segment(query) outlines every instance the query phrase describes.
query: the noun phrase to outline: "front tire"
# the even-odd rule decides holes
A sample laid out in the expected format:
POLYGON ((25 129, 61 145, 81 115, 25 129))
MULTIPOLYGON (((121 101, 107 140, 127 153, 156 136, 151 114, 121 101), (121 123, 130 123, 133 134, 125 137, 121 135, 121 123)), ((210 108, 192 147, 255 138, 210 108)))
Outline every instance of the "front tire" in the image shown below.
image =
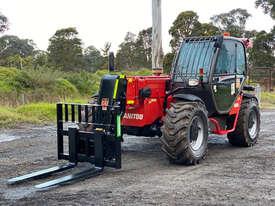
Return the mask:
POLYGON ((235 131, 227 135, 230 143, 235 146, 248 147, 252 146, 256 143, 259 136, 260 126, 260 115, 259 106, 257 100, 254 98, 244 98, 241 107, 239 114, 238 120, 235 131))
POLYGON ((202 103, 196 102, 177 102, 171 104, 171 107, 167 111, 167 113, 164 119, 164 124, 162 128, 162 132, 163 134, 161 138, 162 145, 162 149, 167 155, 171 161, 171 162, 188 165, 193 165, 199 163, 203 159, 206 154, 207 150, 208 130, 208 121, 207 112, 205 107, 202 103))

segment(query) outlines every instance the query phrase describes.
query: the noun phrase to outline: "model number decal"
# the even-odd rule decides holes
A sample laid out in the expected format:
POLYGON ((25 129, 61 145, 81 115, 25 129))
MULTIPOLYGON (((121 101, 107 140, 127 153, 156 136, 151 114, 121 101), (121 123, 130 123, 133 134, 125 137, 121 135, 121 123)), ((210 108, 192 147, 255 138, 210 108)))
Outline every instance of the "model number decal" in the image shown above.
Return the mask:
POLYGON ((126 119, 130 119, 143 120, 143 114, 129 113, 125 113, 124 118, 126 119))

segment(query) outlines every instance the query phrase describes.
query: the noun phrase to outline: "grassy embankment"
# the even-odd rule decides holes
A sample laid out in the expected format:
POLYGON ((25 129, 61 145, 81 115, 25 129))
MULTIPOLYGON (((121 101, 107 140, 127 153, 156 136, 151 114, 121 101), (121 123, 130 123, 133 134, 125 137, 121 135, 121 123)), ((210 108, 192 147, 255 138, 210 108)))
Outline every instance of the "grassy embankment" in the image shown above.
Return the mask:
MULTIPOLYGON (((8 68, 0 67, 0 128, 13 127, 20 123, 27 123, 42 124, 52 122, 54 122, 56 117, 56 108, 55 103, 62 101, 80 103, 86 103, 91 95, 97 92, 101 77, 109 71, 105 70, 101 70, 93 73, 82 71, 84 72, 66 72, 54 71, 49 69, 39 70, 20 70, 13 68, 8 68)), ((126 71, 120 72, 128 75, 146 75, 150 74, 150 70, 146 69, 144 69, 137 71, 126 71)))

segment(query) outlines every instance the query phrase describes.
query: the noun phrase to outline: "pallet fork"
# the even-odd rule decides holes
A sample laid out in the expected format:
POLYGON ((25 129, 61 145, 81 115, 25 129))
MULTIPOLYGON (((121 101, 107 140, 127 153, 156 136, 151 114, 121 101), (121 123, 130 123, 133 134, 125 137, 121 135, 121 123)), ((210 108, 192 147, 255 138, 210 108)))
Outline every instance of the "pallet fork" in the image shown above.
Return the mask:
POLYGON ((59 160, 68 160, 68 163, 60 166, 57 166, 9 179, 7 184, 15 184, 34 179, 44 178, 56 173, 62 172, 76 167, 79 162, 88 162, 92 164, 92 167, 80 172, 58 178, 35 186, 36 188, 41 189, 64 184, 67 183, 100 175, 103 171, 104 167, 121 168, 121 144, 122 140, 121 121, 121 117, 123 113, 124 103, 125 98, 123 96, 126 90, 124 87, 126 79, 123 77, 116 75, 107 75, 101 80, 100 92, 98 98, 97 104, 79 104, 57 103, 57 155, 59 160), (68 154, 64 154, 64 137, 68 137, 68 154), (77 127, 82 124, 91 128, 89 131, 81 130, 77 127), (92 115, 92 120, 90 123, 89 116, 90 112, 92 115))

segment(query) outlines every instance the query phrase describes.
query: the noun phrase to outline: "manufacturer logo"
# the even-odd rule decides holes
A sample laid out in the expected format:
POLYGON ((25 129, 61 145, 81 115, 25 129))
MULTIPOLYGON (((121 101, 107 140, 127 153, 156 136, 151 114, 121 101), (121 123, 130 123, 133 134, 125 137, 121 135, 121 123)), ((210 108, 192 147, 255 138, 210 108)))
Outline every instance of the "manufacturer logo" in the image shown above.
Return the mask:
POLYGON ((144 120, 143 119, 143 114, 128 113, 125 113, 124 118, 127 119, 144 120))

